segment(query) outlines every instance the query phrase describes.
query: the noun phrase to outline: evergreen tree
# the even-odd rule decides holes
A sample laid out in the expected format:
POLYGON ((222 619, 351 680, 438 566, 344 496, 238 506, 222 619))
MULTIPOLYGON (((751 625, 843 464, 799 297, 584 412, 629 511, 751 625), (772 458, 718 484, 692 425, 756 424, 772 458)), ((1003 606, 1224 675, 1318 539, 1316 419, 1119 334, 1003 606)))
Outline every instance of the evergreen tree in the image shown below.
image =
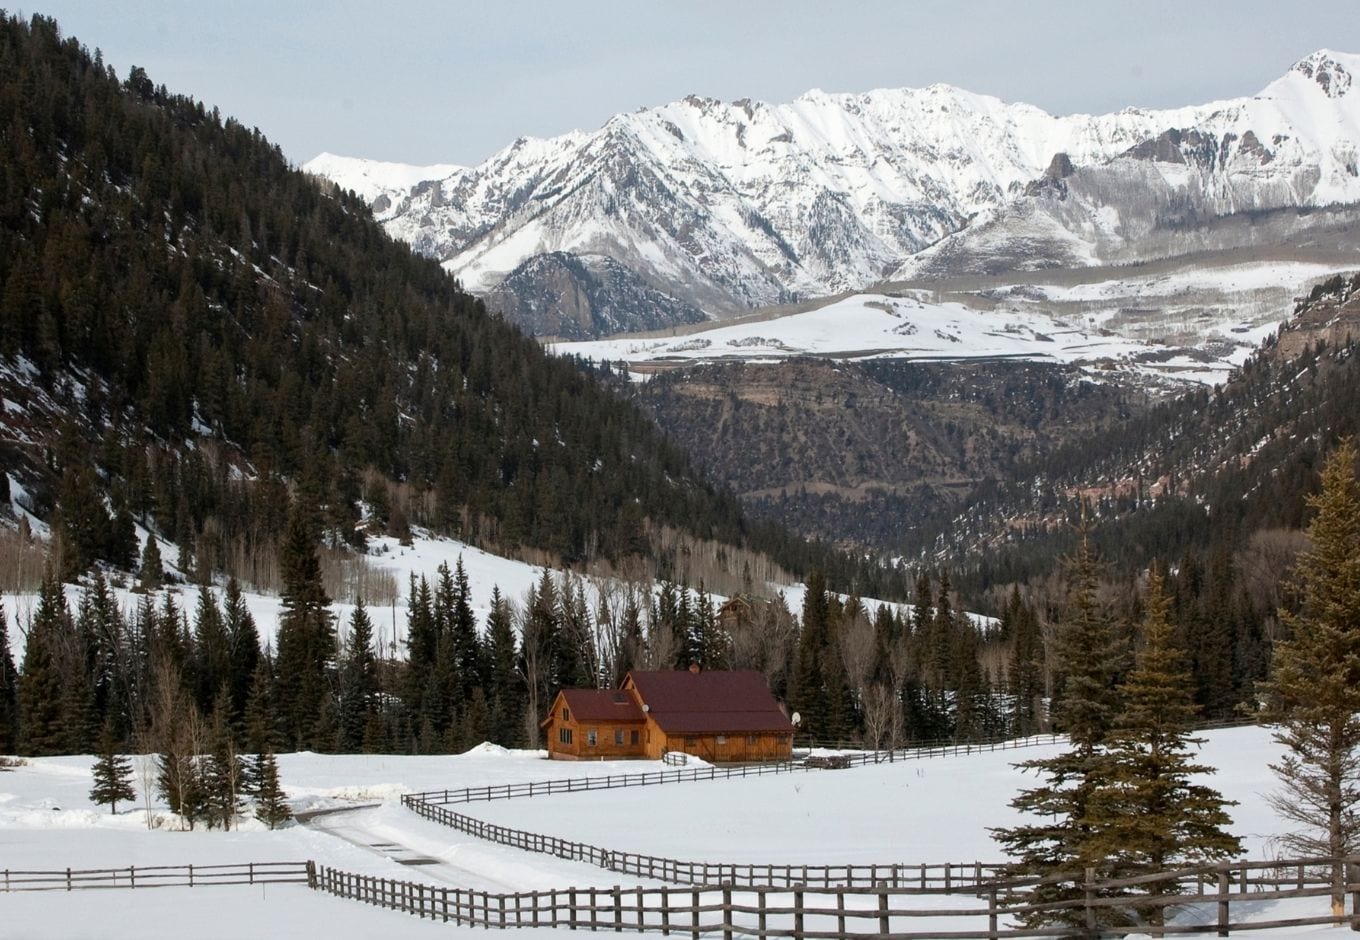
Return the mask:
POLYGON ((144 547, 138 572, 138 583, 141 590, 150 592, 158 590, 164 582, 164 570, 157 539, 153 533, 148 533, 147 540, 144 547))
MULTIPOLYGON (((1148 585, 1141 651, 1121 690, 1124 707, 1106 743, 1107 751, 1086 809, 1089 855, 1102 858, 1122 878, 1229 859, 1241 853, 1240 841, 1225 830, 1231 821, 1224 807, 1229 805, 1214 788, 1191 782, 1190 777, 1214 772, 1212 768, 1192 762, 1190 750, 1203 740, 1190 737, 1188 728, 1198 711, 1193 699, 1193 680, 1169 617, 1169 603, 1160 574, 1154 568, 1148 585)), ((1180 888, 1175 880, 1142 884, 1136 890, 1154 895, 1172 893, 1180 888)), ((1143 915, 1160 927, 1166 908, 1154 904, 1143 915)))
POLYGON ((215 711, 217 716, 214 722, 212 751, 202 759, 202 801, 209 828, 219 827, 228 831, 242 809, 241 795, 244 787, 244 776, 240 758, 228 726, 222 715, 226 708, 224 701, 215 711))
POLYGON ((524 706, 520 679, 516 671, 517 654, 512 612, 508 603, 501 595, 498 587, 493 587, 490 610, 487 617, 486 632, 490 721, 493 741, 507 748, 519 745, 524 706))
POLYGON ((330 676, 335 656, 335 639, 329 600, 322 585, 320 566, 308 511, 299 500, 290 514, 280 552, 283 587, 281 594, 282 612, 279 629, 274 696, 275 713, 286 744, 295 749, 324 746, 317 735, 325 701, 331 694, 330 676))
MULTIPOLYGON (((230 667, 230 645, 221 612, 211 591, 205 586, 200 586, 194 622, 193 688, 195 701, 201 713, 211 715, 218 693, 223 685, 229 683, 230 667)), ((229 707, 229 698, 224 704, 229 707)))
POLYGON ((1036 733, 1040 726, 1043 692, 1043 651, 1038 618, 1034 610, 1022 600, 1016 587, 1007 605, 1004 618, 1014 643, 1008 669, 1008 681, 1012 702, 1011 727, 1016 736, 1027 736, 1036 733))
MULTIPOLYGON (((1014 859, 1009 868, 1015 876, 1045 878, 1062 873, 1080 872, 1089 867, 1106 870, 1105 860, 1093 846, 1088 809, 1092 793, 1099 784, 1103 758, 1101 750, 1119 712, 1118 683, 1125 666, 1126 644, 1097 599, 1097 562, 1084 531, 1078 553, 1069 563, 1070 594, 1055 650, 1063 680, 1063 693, 1055 717, 1070 739, 1069 749, 1053 757, 1029 760, 1015 766, 1042 775, 1044 782, 1015 796, 1010 806, 1040 821, 992 831, 1005 852, 1014 859)), ((1024 894, 1024 903, 1039 904, 1069 900, 1082 896, 1081 887, 1069 881, 1038 885, 1024 894)), ((1042 912, 1023 914, 1019 919, 1029 926, 1076 922, 1080 911, 1042 912)))
POLYGON ((1297 827, 1282 840, 1287 848, 1303 855, 1335 858, 1331 873, 1333 913, 1343 914, 1346 874, 1341 859, 1360 851, 1360 625, 1360 488, 1355 475, 1356 449, 1349 439, 1336 448, 1323 469, 1321 492, 1308 500, 1315 513, 1308 529, 1310 548, 1298 558, 1294 576, 1302 603, 1297 614, 1281 610, 1281 618, 1293 635, 1276 646, 1269 689, 1271 717, 1280 724, 1274 738, 1287 749, 1285 757, 1272 767, 1282 784, 1270 800, 1278 813, 1297 827))
POLYGON ((827 664, 825 655, 830 635, 829 613, 824 576, 820 571, 813 571, 807 579, 802 610, 802 627, 789 687, 789 707, 799 715, 802 721, 800 729, 810 740, 826 739, 829 708, 825 671, 827 664))
POLYGON ((261 658, 259 634, 253 617, 245 603, 239 584, 235 578, 230 578, 226 586, 222 613, 228 648, 227 681, 230 691, 231 721, 233 726, 240 730, 258 664, 261 658))
POLYGON ((0 604, 0 753, 12 753, 16 750, 19 738, 19 702, 18 691, 19 679, 10 650, 8 631, 8 618, 2 602, 0 604))
POLYGON ((287 802, 287 795, 282 788, 275 756, 271 748, 257 755, 252 774, 252 794, 256 801, 255 817, 265 823, 273 830, 293 817, 287 802))
POLYGON ((117 740, 111 724, 106 722, 100 740, 99 756, 92 769, 93 785, 89 795, 92 802, 98 805, 110 804, 112 814, 116 814, 116 806, 118 801, 131 802, 137 798, 132 784, 133 772, 131 761, 117 752, 117 740))
POLYGON ((484 685, 482 651, 477 633, 475 618, 472 610, 469 580, 460 554, 456 562, 452 580, 452 594, 448 614, 448 622, 453 658, 459 682, 458 691, 460 701, 468 698, 474 689, 484 685))
POLYGON ((340 746, 342 751, 355 752, 368 749, 365 739, 378 703, 378 687, 377 664, 372 648, 373 626, 360 597, 351 616, 345 657, 341 667, 339 713, 340 746))
POLYGON ((60 653, 71 631, 70 618, 61 585, 49 568, 41 583, 37 605, 26 641, 18 692, 20 719, 20 745, 23 753, 38 756, 67 752, 67 728, 63 711, 63 666, 60 653))

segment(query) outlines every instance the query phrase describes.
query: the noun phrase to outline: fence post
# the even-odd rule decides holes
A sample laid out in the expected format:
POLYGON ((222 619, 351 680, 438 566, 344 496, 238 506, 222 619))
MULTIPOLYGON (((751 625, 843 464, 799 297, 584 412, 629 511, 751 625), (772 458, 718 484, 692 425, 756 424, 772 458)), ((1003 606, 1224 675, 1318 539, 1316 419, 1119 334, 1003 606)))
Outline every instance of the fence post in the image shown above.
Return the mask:
POLYGON ((574 886, 568 889, 568 898, 569 904, 568 921, 569 929, 573 930, 577 930, 577 890, 574 886))
POLYGON ((1218 925, 1217 936, 1222 937, 1229 936, 1230 913, 1229 908, 1229 886, 1228 873, 1226 869, 1222 869, 1218 872, 1217 885, 1218 895, 1217 914, 1218 925))
POLYGON ((758 935, 762 940, 766 937, 767 921, 767 914, 768 900, 767 896, 768 888, 765 886, 759 886, 755 888, 757 893, 758 921, 758 935))
POLYGON ((136 885, 135 878, 135 866, 129 866, 130 886, 131 888, 135 889, 136 885))
POLYGON ((804 895, 802 887, 800 886, 794 888, 794 919, 793 936, 794 940, 803 940, 804 936, 804 895))
POLYGON ((614 926, 615 932, 621 932, 622 926, 621 886, 614 885, 611 892, 614 911, 614 926))
POLYGON ((1347 860, 1348 880, 1350 884, 1352 899, 1352 910, 1351 927, 1352 931, 1360 931, 1360 866, 1354 858, 1347 860))
MULTIPOLYGON (((838 929, 837 931, 839 936, 844 936, 846 932, 845 925, 845 895, 843 890, 836 891, 837 917, 838 929)), ((730 940, 730 938, 725 938, 725 940, 730 940)))
POLYGON ((878 908, 879 934, 886 935, 890 933, 889 926, 888 900, 887 884, 881 881, 877 883, 878 890, 878 908))
MULTIPOLYGON (((308 860, 306 864, 306 871, 307 883, 309 888, 315 890, 317 886, 316 875, 316 869, 314 860, 308 860)), ((253 885, 253 865, 252 863, 251 876, 251 882, 253 885)))
POLYGON ((723 940, 732 940, 732 889, 730 885, 723 885, 723 940))
MULTIPOLYGON (((68 865, 66 869, 66 889, 68 892, 72 890, 72 876, 71 869, 68 865)), ((190 884, 192 887, 192 866, 190 866, 190 884)))
POLYGON ((700 922, 700 893, 696 888, 691 891, 692 908, 691 912, 692 936, 692 940, 698 940, 700 934, 699 930, 700 922))
POLYGON ((991 937, 998 937, 998 889, 994 884, 989 888, 988 901, 988 930, 991 937))

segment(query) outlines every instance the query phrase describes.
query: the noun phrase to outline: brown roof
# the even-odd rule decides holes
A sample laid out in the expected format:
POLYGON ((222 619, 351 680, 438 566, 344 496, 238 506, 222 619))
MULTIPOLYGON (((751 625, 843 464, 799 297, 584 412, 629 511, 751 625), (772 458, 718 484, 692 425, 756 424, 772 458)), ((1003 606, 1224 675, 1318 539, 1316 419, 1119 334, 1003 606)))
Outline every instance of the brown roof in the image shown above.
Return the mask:
MULTIPOLYGON (((560 694, 575 721, 645 722, 645 717, 633 695, 627 692, 616 690, 564 689, 560 694)), ((551 712, 545 722, 553 717, 551 712)))
POLYGON ((660 728, 667 733, 792 733, 795 729, 780 709, 761 673, 754 671, 718 671, 696 672, 676 670, 672 671, 636 671, 629 674, 640 699, 660 728))

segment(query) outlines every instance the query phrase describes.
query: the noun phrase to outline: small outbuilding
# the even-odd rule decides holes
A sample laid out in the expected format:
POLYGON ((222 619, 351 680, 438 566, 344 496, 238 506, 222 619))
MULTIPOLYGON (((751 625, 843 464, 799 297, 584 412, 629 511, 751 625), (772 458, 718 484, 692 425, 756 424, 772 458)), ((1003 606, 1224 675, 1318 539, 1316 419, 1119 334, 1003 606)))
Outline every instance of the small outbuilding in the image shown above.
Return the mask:
POLYGON ((702 671, 693 666, 687 670, 629 672, 619 690, 564 690, 558 693, 541 725, 545 730, 549 755, 553 759, 584 759, 659 758, 668 751, 688 753, 714 763, 788 760, 791 756, 794 727, 774 697, 763 675, 754 671, 702 671))

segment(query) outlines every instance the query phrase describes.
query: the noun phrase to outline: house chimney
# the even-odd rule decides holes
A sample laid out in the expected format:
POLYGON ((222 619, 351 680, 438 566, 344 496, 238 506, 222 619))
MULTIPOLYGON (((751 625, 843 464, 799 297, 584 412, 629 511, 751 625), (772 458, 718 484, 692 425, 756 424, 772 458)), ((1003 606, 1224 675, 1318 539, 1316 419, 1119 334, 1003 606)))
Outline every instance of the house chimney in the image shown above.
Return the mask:
POLYGON ((696 675, 700 673, 700 667, 698 663, 693 662, 689 665, 688 670, 689 672, 696 675))

